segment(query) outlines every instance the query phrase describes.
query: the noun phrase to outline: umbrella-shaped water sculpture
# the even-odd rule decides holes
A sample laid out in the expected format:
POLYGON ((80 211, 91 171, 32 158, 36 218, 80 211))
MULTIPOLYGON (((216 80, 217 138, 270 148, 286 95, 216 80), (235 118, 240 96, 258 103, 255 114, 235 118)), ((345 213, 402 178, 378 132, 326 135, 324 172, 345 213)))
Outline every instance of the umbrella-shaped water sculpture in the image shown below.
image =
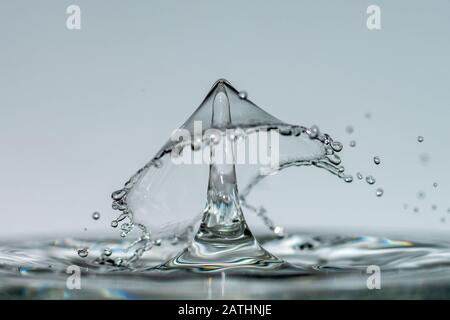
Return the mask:
POLYGON ((160 150, 155 157, 127 181, 124 187, 112 194, 113 208, 121 211, 120 216, 111 222, 113 227, 120 227, 122 237, 126 236, 134 229, 140 230, 140 237, 130 245, 136 249, 128 263, 135 261, 155 244, 159 245, 166 240, 171 243, 184 241, 185 247, 166 262, 157 266, 160 270, 173 269, 190 269, 200 271, 215 271, 233 268, 275 269, 284 266, 283 261, 262 248, 249 229, 243 211, 253 211, 262 217, 268 227, 279 236, 283 236, 283 230, 275 226, 268 217, 245 200, 254 185, 267 176, 289 166, 311 165, 323 168, 350 182, 352 178, 344 174, 337 154, 342 148, 342 144, 332 140, 329 135, 321 133, 316 126, 310 128, 286 123, 272 116, 251 102, 245 93, 237 90, 226 80, 217 80, 200 106, 179 129, 174 131, 171 138, 160 150))

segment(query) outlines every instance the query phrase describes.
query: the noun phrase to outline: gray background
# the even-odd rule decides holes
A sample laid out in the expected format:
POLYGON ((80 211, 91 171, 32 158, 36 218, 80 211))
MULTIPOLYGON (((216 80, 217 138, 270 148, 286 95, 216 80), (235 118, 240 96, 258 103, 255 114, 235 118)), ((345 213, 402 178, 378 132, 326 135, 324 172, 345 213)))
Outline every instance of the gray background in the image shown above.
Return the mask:
POLYGON ((35 1, 1 0, 0 5, 0 216, 2 220, 1 237, 13 237, 25 234, 77 234, 88 228, 88 232, 106 232, 112 215, 109 195, 154 154, 177 126, 181 124, 199 104, 213 82, 219 78, 228 78, 237 88, 248 90, 250 99, 280 119, 307 126, 316 124, 346 145, 343 156, 347 171, 374 175, 386 194, 381 198, 374 197, 375 188, 359 181, 348 185, 314 168, 306 168, 274 178, 271 203, 280 205, 274 216, 278 222, 301 227, 376 229, 447 231, 450 223, 440 223, 449 205, 450 176, 448 165, 449 111, 450 1, 421 1, 137 1, 35 1), (382 9, 382 31, 369 31, 366 27, 366 7, 377 3, 382 9), (66 28, 66 6, 78 4, 82 11, 82 30, 72 32, 66 28), (426 152, 431 159, 426 166, 420 164, 419 155, 426 152), (92 221, 91 214, 96 209, 103 214, 99 221, 92 221), (375 155, 381 156, 382 164, 376 168, 371 159, 375 155), (346 125, 354 125, 355 131, 351 136, 345 132, 346 125), (423 201, 416 198, 419 189, 428 195, 423 201), (352 138, 358 143, 354 150, 347 146, 352 138), (416 142, 418 134, 426 137, 423 145, 416 142), (421 212, 413 213, 411 206, 418 206, 421 212), (438 211, 431 211, 431 204, 437 204, 438 211), (367 111, 373 115, 371 119, 364 118, 367 111), (432 188, 433 181, 440 183, 437 189, 432 188), (402 209, 404 203, 409 203, 409 210, 402 209))

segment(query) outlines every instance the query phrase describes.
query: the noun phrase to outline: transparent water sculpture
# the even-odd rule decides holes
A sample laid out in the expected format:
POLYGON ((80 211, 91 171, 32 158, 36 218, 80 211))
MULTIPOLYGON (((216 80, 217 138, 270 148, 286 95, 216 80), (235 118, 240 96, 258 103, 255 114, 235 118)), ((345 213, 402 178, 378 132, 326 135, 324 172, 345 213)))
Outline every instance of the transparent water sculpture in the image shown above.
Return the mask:
POLYGON ((173 244, 183 241, 186 245, 184 249, 156 268, 161 270, 184 269, 209 272, 227 269, 278 269, 287 266, 283 261, 261 247, 250 230, 244 216, 244 211, 256 213, 274 233, 282 237, 283 229, 274 225, 269 217, 256 207, 247 202, 246 198, 254 186, 267 176, 290 166, 311 165, 328 170, 347 181, 352 181, 343 172, 337 152, 342 149, 342 144, 334 141, 329 135, 321 133, 317 127, 308 128, 283 122, 258 107, 247 98, 246 94, 235 89, 227 80, 217 80, 202 103, 183 125, 172 136, 151 161, 133 175, 123 188, 113 193, 113 208, 122 212, 112 223, 113 227, 120 227, 123 238, 136 229, 142 233, 132 244, 136 249, 130 261, 136 260, 154 245, 173 244), (256 157, 251 147, 256 145, 256 157))

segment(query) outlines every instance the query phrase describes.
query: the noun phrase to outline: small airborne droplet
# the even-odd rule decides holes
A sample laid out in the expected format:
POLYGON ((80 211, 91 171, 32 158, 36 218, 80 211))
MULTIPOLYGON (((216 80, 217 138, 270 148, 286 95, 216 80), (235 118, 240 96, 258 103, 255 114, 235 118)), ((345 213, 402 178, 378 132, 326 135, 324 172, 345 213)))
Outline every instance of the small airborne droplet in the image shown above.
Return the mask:
POLYGON ((356 142, 357 141, 353 140, 349 142, 349 146, 351 147, 355 147, 356 146, 356 142))
POLYGON ((344 181, 349 183, 353 181, 353 177, 351 175, 347 175, 344 177, 344 181))
POLYGON ((419 160, 422 166, 423 165, 427 165, 430 161, 430 155, 427 153, 423 153, 419 155, 419 160))
POLYGON ((100 217, 100 213, 99 212, 95 212, 92 214, 92 218, 95 220, 98 220, 100 217))
POLYGON ((88 256, 88 252, 89 253, 87 248, 82 248, 84 249, 79 249, 78 251, 78 255, 82 258, 84 258, 88 256))
POLYGON ((371 185, 373 185, 376 181, 374 177, 370 175, 366 177, 366 182, 371 185))
POLYGON ((240 99, 247 99, 248 95, 249 94, 245 91, 240 91, 239 94, 238 93, 240 99))
POLYGON ((370 112, 366 112, 365 114, 365 118, 367 119, 371 119, 372 116, 370 112))
POLYGON ((114 229, 115 228, 118 226, 118 221, 117 220, 113 220, 112 222, 111 220, 111 225, 114 229))
POLYGON ((105 251, 103 252, 105 256, 111 256, 112 252, 111 249, 107 248, 103 250, 105 251))
POLYGON ((379 165, 381 162, 380 158, 377 156, 376 155, 373 159, 374 163, 377 165, 379 165))
POLYGON ((432 205, 432 209, 434 212, 437 208, 437 206, 436 205, 432 205))
POLYGON ((424 137, 422 136, 418 136, 417 140, 420 144, 421 143, 424 141, 424 137))
POLYGON ((349 125, 349 126, 346 127, 346 131, 348 134, 352 134, 354 132, 354 128, 353 127, 349 125))
POLYGON ((381 197, 383 195, 384 191, 383 189, 379 188, 376 190, 376 195, 377 197, 381 197))
POLYGON ((412 210, 416 213, 420 212, 419 211, 419 208, 417 207, 416 207, 412 210))
POLYGON ((437 188, 438 187, 438 183, 436 182, 434 182, 433 185, 434 188, 437 188))
POLYGON ((363 179, 363 175, 362 174, 358 172, 356 175, 359 180, 362 180, 363 179))
POLYGON ((408 209, 408 204, 403 204, 403 209, 406 210, 408 209))
POLYGON ((426 195, 424 191, 420 191, 417 193, 417 197, 420 201, 421 200, 425 199, 426 195))

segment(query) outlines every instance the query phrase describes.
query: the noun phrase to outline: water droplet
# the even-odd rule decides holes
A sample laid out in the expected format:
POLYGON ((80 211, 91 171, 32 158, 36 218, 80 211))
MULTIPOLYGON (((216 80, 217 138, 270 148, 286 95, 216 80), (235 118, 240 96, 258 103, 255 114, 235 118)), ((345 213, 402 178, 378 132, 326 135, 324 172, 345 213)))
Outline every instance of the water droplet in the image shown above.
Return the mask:
POLYGON ((419 211, 419 208, 417 207, 416 207, 412 210, 416 213, 420 212, 419 211))
POLYGON ((434 188, 437 188, 438 187, 438 183, 436 182, 434 182, 433 185, 434 188))
POLYGON ((344 181, 348 183, 352 182, 353 181, 353 177, 351 175, 347 175, 344 177, 344 181))
POLYGON ((112 196, 113 200, 116 200, 117 201, 121 199, 126 195, 126 191, 122 189, 123 190, 118 190, 112 193, 111 198, 112 196))
POLYGON ((79 249, 78 251, 78 255, 82 258, 83 258, 87 257, 89 253, 87 248, 82 248, 84 249, 79 249))
POLYGON ((366 112, 365 114, 365 118, 367 119, 371 119, 372 116, 370 112, 366 112))
POLYGON ((373 159, 374 163, 377 165, 379 165, 381 162, 380 158, 377 156, 376 155, 373 159))
POLYGON ((92 214, 92 218, 95 220, 98 220, 100 217, 100 213, 99 212, 95 212, 92 214))
POLYGON ((446 218, 444 217, 443 217, 440 219, 441 223, 445 223, 446 222, 446 218))
POLYGON ((363 179, 363 175, 362 174, 358 172, 356 175, 359 180, 362 180, 363 179))
POLYGON ((114 260, 114 264, 117 266, 122 266, 123 262, 123 259, 119 258, 117 258, 114 260))
POLYGON ((366 177, 366 182, 371 185, 373 185, 376 181, 374 177, 370 175, 366 177))
POLYGON ((192 150, 197 151, 201 149, 202 145, 202 140, 200 139, 196 139, 192 142, 191 146, 192 150))
POLYGON ((327 156, 328 160, 332 163, 336 165, 339 165, 341 163, 341 159, 338 155, 333 153, 333 154, 327 156))
POLYGON ((381 197, 383 195, 384 191, 382 188, 378 188, 376 191, 376 196, 381 197))
POLYGON ((433 211, 437 210, 437 206, 436 205, 432 205, 432 209, 433 211))
POLYGON ((221 139, 220 134, 217 134, 211 133, 209 136, 208 142, 215 145, 219 144, 219 143, 221 139))
POLYGON ((448 208, 447 210, 447 214, 448 212, 450 215, 450 208, 448 208))
POLYGON ((422 136, 418 136, 417 139, 418 142, 421 143, 424 141, 424 137, 422 136))
POLYGON ((346 128, 346 132, 349 134, 351 134, 355 131, 354 130, 353 126, 348 125, 346 128))
POLYGON ((355 140, 351 140, 349 143, 350 148, 351 147, 355 147, 356 145, 356 141, 355 140))
POLYGON ((314 138, 318 137, 319 133, 320 135, 320 131, 318 127, 319 126, 313 125, 310 129, 310 135, 309 133, 310 138, 314 138))
POLYGON ((107 248, 103 250, 105 251, 102 253, 106 256, 111 256, 112 252, 111 249, 107 248))
POLYGON ((426 195, 424 191, 420 191, 417 193, 417 197, 420 201, 421 200, 425 199, 426 195))
POLYGON ((419 155, 419 162, 423 165, 427 165, 430 161, 430 157, 428 153, 423 153, 419 155))
POLYGON ((157 246, 161 246, 162 240, 160 239, 158 239, 154 241, 154 245, 157 246))
POLYGON ((240 91, 239 94, 239 98, 242 99, 247 99, 248 95, 249 94, 245 91, 240 91))
POLYGON ((118 221, 117 220, 113 220, 112 222, 111 220, 111 225, 114 229, 115 228, 118 226, 118 221))
POLYGON ((408 204, 403 204, 403 209, 406 210, 408 209, 408 204))
POLYGON ((333 142, 332 142, 331 146, 334 151, 339 152, 343 149, 343 146, 341 142, 335 141, 333 142))
POLYGON ((276 226, 273 231, 274 232, 276 236, 281 238, 285 236, 284 228, 279 226, 276 226))

